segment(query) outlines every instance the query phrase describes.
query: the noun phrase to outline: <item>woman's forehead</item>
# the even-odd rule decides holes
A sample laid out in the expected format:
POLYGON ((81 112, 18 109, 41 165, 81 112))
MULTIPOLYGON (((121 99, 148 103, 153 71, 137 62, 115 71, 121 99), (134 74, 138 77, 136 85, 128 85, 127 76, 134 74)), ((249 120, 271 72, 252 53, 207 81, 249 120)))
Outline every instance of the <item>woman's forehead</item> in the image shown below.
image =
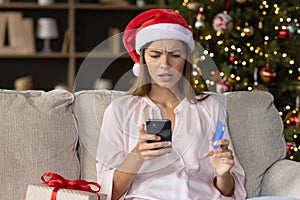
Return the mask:
POLYGON ((165 40, 160 40, 154 41, 148 46, 148 50, 149 49, 165 50, 169 52, 178 51, 184 51, 184 46, 181 41, 177 40, 169 39, 163 39, 165 40))

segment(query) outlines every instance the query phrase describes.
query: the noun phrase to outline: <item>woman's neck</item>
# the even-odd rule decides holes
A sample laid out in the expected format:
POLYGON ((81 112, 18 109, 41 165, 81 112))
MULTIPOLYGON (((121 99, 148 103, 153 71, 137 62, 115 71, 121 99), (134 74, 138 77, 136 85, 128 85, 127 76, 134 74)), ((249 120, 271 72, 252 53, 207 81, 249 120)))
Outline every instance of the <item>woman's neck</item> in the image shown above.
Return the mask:
POLYGON ((149 92, 148 91, 148 96, 154 103, 166 106, 174 103, 177 102, 177 105, 183 98, 183 96, 181 92, 180 93, 178 88, 168 89, 170 88, 164 88, 154 84, 153 83, 149 92))

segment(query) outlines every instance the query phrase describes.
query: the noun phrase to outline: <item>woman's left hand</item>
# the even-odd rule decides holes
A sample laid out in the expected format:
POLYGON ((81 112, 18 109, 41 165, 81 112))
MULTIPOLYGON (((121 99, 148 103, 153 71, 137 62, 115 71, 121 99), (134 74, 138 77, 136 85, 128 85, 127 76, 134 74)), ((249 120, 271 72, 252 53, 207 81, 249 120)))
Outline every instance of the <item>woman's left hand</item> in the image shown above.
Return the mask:
POLYGON ((222 177, 226 175, 230 172, 230 170, 234 165, 234 158, 231 150, 228 148, 230 141, 226 139, 222 139, 224 140, 220 140, 216 141, 214 145, 220 145, 220 148, 216 149, 211 148, 209 152, 204 155, 210 158, 210 162, 216 173, 216 175, 222 177))

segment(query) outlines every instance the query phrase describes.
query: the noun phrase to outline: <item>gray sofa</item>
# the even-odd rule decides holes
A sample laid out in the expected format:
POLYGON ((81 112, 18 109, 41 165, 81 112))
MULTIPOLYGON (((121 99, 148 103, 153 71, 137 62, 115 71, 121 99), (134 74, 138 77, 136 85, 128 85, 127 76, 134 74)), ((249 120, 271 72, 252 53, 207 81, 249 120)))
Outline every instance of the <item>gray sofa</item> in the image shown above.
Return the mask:
MULTIPOLYGON (((94 158, 104 110, 111 101, 124 93, 119 91, 99 90, 78 92, 73 94, 62 90, 54 90, 49 92, 37 91, 29 91, 19 92, 7 90, 0 90, 0 132, 1 136, 0 145, 0 173, 1 177, 0 184, 0 199, 18 200, 25 199, 26 192, 28 184, 41 184, 40 176, 47 171, 58 173, 68 179, 83 179, 96 182, 95 159, 94 158)), ((271 195, 279 195, 300 198, 300 163, 284 159, 285 155, 285 144, 282 132, 282 123, 277 111, 273 104, 273 98, 268 92, 233 92, 221 95, 215 94, 226 106, 229 120, 228 125, 234 147, 238 158, 244 168, 246 175, 246 186, 248 197, 271 195)))

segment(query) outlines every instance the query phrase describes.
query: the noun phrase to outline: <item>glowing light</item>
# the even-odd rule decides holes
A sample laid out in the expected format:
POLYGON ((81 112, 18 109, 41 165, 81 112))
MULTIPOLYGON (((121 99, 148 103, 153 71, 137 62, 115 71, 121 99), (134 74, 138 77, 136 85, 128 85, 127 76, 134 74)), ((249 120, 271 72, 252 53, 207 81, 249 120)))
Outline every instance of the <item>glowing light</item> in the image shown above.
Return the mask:
POLYGON ((253 63, 254 61, 253 57, 252 59, 251 57, 249 60, 250 63, 253 63))
POLYGON ((253 45, 252 47, 251 45, 250 50, 253 51, 254 49, 253 45))
POLYGON ((268 13, 265 11, 263 11, 262 14, 265 15, 268 13))
POLYGON ((216 34, 218 37, 222 35, 222 32, 218 31, 217 30, 216 34))
POLYGON ((243 85, 246 87, 248 84, 248 82, 244 82, 243 85))
POLYGON ((240 81, 241 79, 240 75, 239 77, 238 75, 236 78, 237 81, 240 81))
POLYGON ((197 81, 196 79, 194 82, 195 85, 198 85, 199 83, 198 79, 197 81))
POLYGON ((242 51, 241 48, 237 48, 237 52, 240 53, 242 51))
POLYGON ((288 105, 284 108, 286 108, 286 110, 290 110, 290 106, 288 105))
POLYGON ((293 59, 289 61, 289 64, 292 65, 295 63, 295 59, 294 61, 293 59))
POLYGON ((270 56, 267 54, 265 54, 265 57, 268 58, 270 56))
POLYGON ((204 50, 203 53, 204 55, 208 55, 209 51, 208 53, 208 50, 204 50))
POLYGON ((280 111, 279 114, 281 117, 283 114, 283 112, 280 111))
POLYGON ((225 75, 224 72, 220 72, 220 76, 223 77, 225 75))
POLYGON ((294 156, 291 155, 289 158, 292 160, 294 159, 294 156))
POLYGON ((287 22, 291 22, 291 18, 287 18, 286 20, 287 22))
POLYGON ((238 63, 237 59, 236 61, 235 59, 234 64, 237 65, 238 63))
POLYGON ((214 53, 211 53, 209 54, 211 58, 214 57, 214 53))
POLYGON ((280 28, 277 26, 275 26, 274 29, 277 30, 280 28))
POLYGON ((292 74, 294 72, 291 70, 289 70, 289 74, 292 74))
POLYGON ((235 74, 231 74, 230 76, 233 80, 235 78, 235 74))
POLYGON ((265 36, 264 38, 267 42, 269 40, 269 36, 265 36))
POLYGON ((217 43, 219 45, 221 45, 225 42, 223 40, 219 40, 217 43))
POLYGON ((279 53, 276 51, 273 52, 275 56, 276 55, 279 53))
POLYGON ((226 47, 225 46, 224 51, 228 52, 230 50, 228 49, 230 48, 226 47))
POLYGON ((199 57, 202 59, 200 60, 206 60, 206 57, 204 56, 199 57))
POLYGON ((235 45, 231 45, 231 49, 234 50, 236 49, 235 45))
POLYGON ((282 57, 286 58, 284 57, 287 57, 287 55, 288 54, 284 53, 283 52, 282 57))
POLYGON ((242 61, 242 65, 245 66, 246 66, 247 62, 246 64, 246 61, 242 61))
POLYGON ((205 35, 205 40, 209 40, 213 38, 212 37, 211 35, 207 35, 206 37, 205 35))
POLYGON ((240 28, 242 27, 238 26, 236 28, 238 31, 242 29, 240 28))
POLYGON ((279 21, 282 22, 285 20, 282 18, 280 18, 279 21))
POLYGON ((250 85, 248 88, 248 91, 252 91, 253 89, 250 85))

